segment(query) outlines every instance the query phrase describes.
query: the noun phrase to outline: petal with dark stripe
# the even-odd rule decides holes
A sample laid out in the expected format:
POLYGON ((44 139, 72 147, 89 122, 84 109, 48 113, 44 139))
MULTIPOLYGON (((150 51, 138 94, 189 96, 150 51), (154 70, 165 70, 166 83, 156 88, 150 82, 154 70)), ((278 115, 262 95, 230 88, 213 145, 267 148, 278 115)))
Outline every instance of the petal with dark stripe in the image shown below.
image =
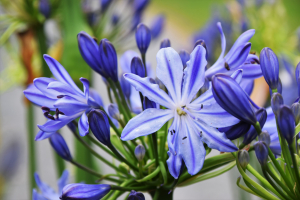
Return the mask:
POLYGON ((196 46, 190 56, 190 60, 187 62, 187 66, 184 71, 184 75, 183 88, 182 87, 183 92, 182 97, 183 105, 190 102, 194 97, 199 90, 201 88, 205 81, 205 67, 207 64, 206 58, 205 57, 206 51, 204 47, 200 45, 196 46))
POLYGON ((172 108, 175 106, 174 103, 170 97, 162 90, 161 90, 157 84, 154 84, 150 82, 150 78, 142 78, 134 74, 129 73, 123 75, 126 80, 130 82, 131 85, 135 87, 135 89, 139 91, 150 100, 155 102, 168 108, 172 108))
POLYGON ((51 110, 55 110, 54 105, 54 104, 57 99, 53 99, 49 98, 46 96, 32 84, 31 85, 30 84, 24 92, 23 92, 27 99, 33 103, 39 106, 45 106, 51 109, 51 110))
POLYGON ((216 128, 211 127, 202 121, 200 120, 195 120, 195 122, 198 132, 201 136, 202 141, 206 143, 208 146, 209 147, 213 149, 216 149, 222 152, 233 152, 238 150, 238 148, 226 137, 225 133, 223 133, 219 132, 216 128))
POLYGON ((134 139, 138 137, 147 135, 153 133, 161 128, 165 123, 171 119, 174 115, 173 111, 168 109, 165 110, 153 108, 150 108, 145 110, 140 114, 131 119, 127 124, 123 130, 121 137, 122 141, 130 140, 134 139))
POLYGON ((89 125, 87 116, 85 112, 84 112, 81 117, 78 123, 78 127, 79 133, 82 137, 87 135, 89 132, 89 125))
POLYGON ((157 61, 157 65, 156 74, 157 76, 167 88, 170 95, 174 102, 177 103, 181 100, 181 90, 183 74, 183 67, 181 59, 179 55, 173 48, 169 47, 168 48, 164 48, 159 50, 156 57, 157 61))

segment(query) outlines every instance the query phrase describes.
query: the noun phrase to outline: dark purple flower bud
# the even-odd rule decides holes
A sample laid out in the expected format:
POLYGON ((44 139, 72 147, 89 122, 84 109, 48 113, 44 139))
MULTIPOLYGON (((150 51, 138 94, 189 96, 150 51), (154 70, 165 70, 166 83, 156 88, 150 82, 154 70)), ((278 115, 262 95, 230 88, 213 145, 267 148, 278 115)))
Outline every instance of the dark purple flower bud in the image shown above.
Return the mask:
POLYGON ((297 65, 295 72, 295 77, 297 82, 298 88, 298 95, 300 98, 300 61, 297 65))
POLYGON ((267 83, 272 90, 275 89, 277 89, 278 85, 279 77, 279 65, 277 56, 275 54, 270 48, 266 47, 267 48, 263 48, 260 54, 260 64, 262 71, 264 77, 267 83))
POLYGON ((218 130, 221 132, 225 132, 226 135, 228 139, 233 140, 234 140, 240 137, 246 133, 247 133, 251 126, 251 125, 245 122, 241 121, 240 122, 232 126, 224 128, 219 128, 218 130))
POLYGON ((78 43, 79 50, 81 54, 81 55, 85 61, 91 68, 102 76, 107 77, 106 73, 103 70, 100 64, 99 55, 99 48, 97 43, 95 39, 90 36, 86 33, 85 32, 81 32, 77 35, 78 43))
POLYGON ((164 48, 171 47, 171 44, 169 39, 165 39, 161 41, 160 49, 164 48))
POLYGON ((76 183, 72 184, 69 184, 64 187, 62 191, 62 194, 60 198, 62 200, 98 200, 105 196, 111 189, 111 186, 106 184, 93 185, 89 184, 76 183))
POLYGON ((76 133, 77 129, 76 125, 72 122, 71 122, 67 124, 68 128, 73 132, 76 133))
POLYGON ((145 155, 145 149, 143 145, 139 144, 135 149, 134 153, 135 155, 135 156, 140 163, 143 159, 145 155))
POLYGON ((123 92, 123 93, 127 99, 129 99, 131 94, 131 85, 122 75, 120 78, 120 82, 121 88, 123 92))
POLYGON ((279 111, 278 118, 278 126, 281 133, 284 138, 285 138, 289 145, 292 144, 295 133, 295 121, 293 113, 290 108, 286 106, 282 106, 279 111))
MULTIPOLYGON (((256 130, 255 130, 254 126, 251 126, 248 132, 244 135, 243 144, 246 145, 253 141, 257 136, 258 135, 256 130)), ((258 120, 261 128, 263 127, 266 121, 267 117, 267 113, 265 109, 264 108, 260 108, 260 109, 256 111, 256 117, 258 120)))
POLYGON ((51 8, 49 0, 40 0, 39 3, 39 11, 45 18, 49 18, 51 14, 51 8))
POLYGON ((208 52, 206 44, 204 40, 200 39, 201 40, 197 40, 194 46, 194 50, 196 46, 197 47, 199 45, 203 46, 205 48, 206 52, 206 60, 208 57, 208 52))
POLYGON ((271 106, 274 114, 277 115, 278 115, 278 113, 280 108, 284 103, 282 95, 279 93, 274 93, 273 95, 272 93, 271 102, 271 106))
POLYGON ((271 139, 269 133, 266 131, 262 131, 260 135, 258 136, 258 140, 265 143, 268 147, 269 146, 271 142, 271 139))
POLYGON ((134 0, 134 3, 133 4, 135 12, 139 12, 138 13, 145 11, 143 10, 148 6, 149 2, 149 0, 134 0))
POLYGON ((263 142, 259 141, 255 143, 254 146, 255 153, 258 160, 261 165, 264 166, 267 164, 268 156, 268 148, 266 144, 263 142))
POLYGON ((153 39, 157 38, 162 32, 165 22, 165 16, 163 15, 158 15, 153 21, 151 27, 150 26, 151 34, 153 39))
POLYGON ((100 110, 93 109, 89 114, 88 117, 89 124, 92 131, 94 135, 99 141, 105 145, 109 145, 111 144, 110 137, 110 127, 108 118, 104 111, 100 110))
POLYGON ((298 102, 294 103, 293 103, 291 107, 291 109, 293 113, 295 120, 296 125, 298 125, 298 124, 300 121, 300 103, 298 102))
POLYGON ((191 60, 190 59, 190 55, 187 51, 183 50, 182 49, 179 53, 179 55, 181 59, 183 66, 184 70, 187 65, 187 61, 191 60))
POLYGON ((114 26, 117 25, 120 19, 120 16, 116 14, 113 15, 111 21, 112 19, 112 23, 114 26))
POLYGON ((114 47, 110 41, 106 39, 102 39, 100 42, 99 47, 99 59, 100 65, 103 69, 109 78, 110 78, 115 82, 119 81, 118 80, 118 69, 117 56, 116 51, 114 47))
POLYGON ((144 109, 153 108, 157 108, 156 105, 156 103, 150 100, 146 97, 144 97, 144 99, 143 103, 144 109))
POLYGON ((131 62, 131 73, 135 74, 141 77, 145 77, 145 68, 142 61, 139 57, 133 57, 132 61, 131 62))
POLYGON ((133 191, 135 190, 132 190, 127 199, 128 200, 145 200, 145 198, 143 194, 144 193, 133 191))
POLYGON ((224 74, 217 74, 212 77, 212 90, 214 97, 216 101, 222 108, 235 117, 241 120, 250 124, 254 125, 257 121, 255 114, 252 108, 252 104, 249 102, 249 98, 248 96, 234 79, 224 74))
POLYGON ((109 6, 111 4, 112 0, 101 0, 101 12, 105 12, 109 6))
POLYGON ((137 45, 141 54, 145 54, 148 48, 151 41, 151 33, 148 27, 142 23, 140 23, 137 27, 135 35, 137 45))
POLYGON ((70 161, 72 160, 72 156, 71 155, 68 147, 63 137, 59 133, 55 133, 51 135, 49 139, 51 145, 58 155, 64 159, 68 161, 70 161))
POLYGON ((108 114, 113 118, 117 120, 121 119, 120 118, 120 113, 117 105, 115 104, 110 104, 108 107, 108 114))
POLYGON ((245 169, 249 163, 250 159, 248 151, 244 150, 242 150, 238 152, 238 159, 240 164, 243 169, 245 169))

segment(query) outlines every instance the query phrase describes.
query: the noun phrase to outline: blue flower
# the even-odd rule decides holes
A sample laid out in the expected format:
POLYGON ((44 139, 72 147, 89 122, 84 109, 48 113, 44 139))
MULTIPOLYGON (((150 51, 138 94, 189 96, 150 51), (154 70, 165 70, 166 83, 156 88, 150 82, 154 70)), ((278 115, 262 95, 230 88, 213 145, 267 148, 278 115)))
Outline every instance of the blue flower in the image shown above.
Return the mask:
POLYGON ((268 148, 266 144, 263 142, 259 141, 254 144, 254 148, 256 156, 260 164, 263 166, 267 164, 268 156, 268 148))
POLYGON ((39 9, 40 13, 42 13, 43 14, 45 18, 49 18, 51 14, 51 6, 49 0, 40 0, 39 3, 39 9))
POLYGON ((84 88, 84 93, 79 89, 64 68, 59 62, 47 55, 43 56, 53 75, 57 79, 43 77, 35 79, 33 84, 28 87, 24 92, 25 97, 36 105, 41 106, 45 117, 49 119, 44 125, 37 125, 41 131, 36 136, 35 140, 42 140, 49 137, 58 130, 69 123, 76 118, 80 117, 78 125, 80 135, 84 136, 88 133, 89 127, 86 113, 87 114, 92 108, 100 108, 103 104, 100 96, 93 90, 89 90, 89 81, 84 78, 80 78, 80 80, 83 84, 84 88), (54 111, 56 112, 55 116, 50 115, 50 111, 54 111))
POLYGON ((144 197, 143 193, 134 191, 135 190, 132 190, 127 199, 128 200, 145 200, 145 195, 144 197))
POLYGON ((140 51, 141 54, 145 54, 150 44, 151 40, 151 33, 148 27, 142 23, 140 23, 137 27, 135 35, 137 46, 140 51))
POLYGON ((277 56, 275 54, 270 48, 266 47, 267 48, 263 48, 260 54, 260 59, 261 69, 264 77, 267 83, 271 89, 277 89, 279 82, 279 64, 277 56))
POLYGON ((170 172, 173 177, 178 178, 183 160, 190 174, 194 175, 202 168, 206 153, 203 143, 204 142, 211 148, 226 152, 232 152, 238 149, 230 140, 226 138, 225 134, 218 131, 215 127, 226 127, 238 123, 238 119, 232 116, 221 108, 216 102, 212 93, 211 88, 198 98, 192 101, 195 96, 205 81, 205 67, 207 63, 205 57, 205 51, 204 47, 199 45, 193 51, 190 56, 190 60, 184 70, 179 54, 172 48, 161 48, 157 54, 157 69, 156 73, 161 82, 165 85, 168 90, 169 95, 159 88, 158 84, 153 84, 148 77, 142 78, 136 75, 128 73, 123 75, 134 87, 150 100, 167 108, 163 110, 155 108, 149 108, 130 120, 122 132, 121 139, 125 141, 130 140, 153 133, 158 130, 168 121, 174 118, 173 122, 168 132, 169 158, 167 162, 170 172))
POLYGON ((159 15, 157 16, 156 16, 152 23, 152 25, 150 27, 151 34, 153 39, 158 38, 161 33, 164 27, 165 21, 165 16, 163 15, 159 15))
POLYGON ((86 184, 76 183, 74 184, 70 184, 65 186, 62 191, 62 195, 60 197, 61 200, 98 200, 105 196, 111 189, 111 186, 106 184, 102 184, 96 185, 86 184))
POLYGON ((222 51, 219 57, 215 63, 205 72, 207 78, 211 80, 212 76, 218 73, 222 73, 230 75, 238 69, 243 69, 243 78, 247 78, 254 79, 262 76, 261 68, 259 64, 258 58, 256 55, 250 54, 251 45, 252 44, 248 42, 253 35, 254 35, 255 31, 254 29, 249 30, 243 33, 236 41, 232 47, 229 51, 225 57, 226 43, 226 39, 222 29, 221 23, 217 23, 217 26, 221 35, 221 45, 222 51))
POLYGON ((289 145, 293 143, 295 132, 295 121, 293 113, 290 108, 286 106, 282 106, 279 111, 278 118, 278 127, 282 135, 285 139, 289 145))
POLYGON ((36 189, 33 189, 33 200, 59 200, 60 194, 61 194, 63 189, 68 183, 69 172, 66 170, 65 170, 60 178, 57 183, 58 187, 58 192, 56 192, 49 186, 40 180, 38 173, 35 173, 34 175, 36 183, 39 188, 41 192, 41 194, 38 193, 36 189))
POLYGON ((163 39, 161 42, 160 49, 163 48, 171 47, 171 44, 169 39, 163 39))
POLYGON ((64 159, 68 161, 70 161, 72 160, 72 156, 71 155, 68 147, 67 144, 62 136, 58 133, 55 133, 51 135, 49 139, 51 145, 58 155, 64 159))

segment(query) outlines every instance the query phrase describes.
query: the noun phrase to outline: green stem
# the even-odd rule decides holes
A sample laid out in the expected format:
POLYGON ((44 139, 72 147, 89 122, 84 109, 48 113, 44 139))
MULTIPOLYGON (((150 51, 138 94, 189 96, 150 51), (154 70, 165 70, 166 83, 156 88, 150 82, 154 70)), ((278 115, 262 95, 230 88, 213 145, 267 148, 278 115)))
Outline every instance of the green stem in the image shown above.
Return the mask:
MULTIPOLYGON (((265 168, 266 172, 268 172, 268 173, 277 184, 288 194, 290 198, 295 199, 296 199, 295 193, 294 195, 278 178, 273 173, 267 165, 265 168)), ((274 188, 278 191, 279 193, 278 189, 274 188)), ((275 184, 274 182, 273 184, 275 184)))
POLYGON ((114 96, 117 102, 118 107, 120 111, 123 115, 126 122, 127 124, 129 120, 129 116, 128 116, 126 111, 120 100, 119 96, 116 89, 114 82, 109 78, 107 80, 109 83, 110 87, 111 87, 114 94, 114 96))
POLYGON ((143 167, 142 163, 144 162, 140 161, 139 164, 139 173, 141 180, 143 177, 143 167))
POLYGON ((253 193, 263 198, 268 199, 268 197, 263 193, 259 190, 250 184, 247 180, 243 179, 245 184, 248 186, 248 189, 249 187, 252 192, 253 190, 253 193))
POLYGON ((134 190, 137 191, 145 191, 150 190, 156 188, 152 186, 138 186, 128 187, 124 187, 113 185, 111 185, 111 189, 114 190, 126 191, 130 191, 134 190))
POLYGON ((258 135, 262 134, 261 133, 261 127, 259 122, 257 121, 255 125, 254 126, 255 129, 258 135))
POLYGON ((125 98, 125 95, 124 95, 122 90, 121 87, 119 80, 118 82, 115 82, 116 85, 119 93, 121 97, 121 99, 123 103, 123 105, 130 119, 132 118, 131 112, 128 106, 127 102, 125 98))
POLYGON ((296 182, 296 186, 298 189, 299 192, 300 190, 300 178, 298 166, 296 161, 294 153, 295 153, 294 150, 290 144, 289 147, 289 148, 292 161, 293 165, 293 169, 296 177, 295 176, 296 182))
POLYGON ((291 199, 276 185, 266 172, 266 171, 262 166, 262 171, 265 177, 272 186, 272 187, 281 195, 277 197, 280 197, 282 199, 291 199))
POLYGON ((159 166, 158 152, 157 145, 157 134, 156 132, 151 134, 153 146, 154 157, 156 161, 156 166, 159 166))
POLYGON ((52 75, 52 74, 49 68, 44 60, 43 55, 47 53, 46 37, 44 31, 44 26, 43 24, 39 24, 36 28, 36 32, 38 43, 39 50, 41 58, 42 67, 42 71, 43 75, 41 76, 47 77, 51 77, 52 75))
POLYGON ((29 186, 30 194, 32 194, 32 189, 36 187, 36 184, 34 178, 34 174, 36 171, 36 165, 35 144, 34 140, 35 136, 34 135, 35 131, 34 112, 34 108, 33 104, 29 103, 27 106, 27 124, 28 138, 27 136, 28 142, 28 151, 29 157, 28 155, 29 162, 28 160, 29 178, 29 186))
POLYGON ((92 143, 99 147, 103 150, 109 154, 113 157, 117 159, 118 158, 114 155, 116 154, 113 154, 110 150, 95 139, 89 134, 87 136, 91 141, 92 143))
POLYGON ((113 103, 113 100, 112 99, 110 87, 107 85, 107 92, 109 97, 110 103, 113 103))
POLYGON ((145 71, 145 77, 147 77, 147 73, 146 60, 146 55, 145 54, 141 54, 142 60, 144 65, 145 71))
POLYGON ((77 133, 73 132, 73 133, 77 140, 85 146, 93 155, 106 164, 114 169, 119 172, 118 166, 117 168, 114 164, 113 164, 108 161, 97 153, 97 152, 92 149, 89 144, 86 143, 77 133))
POLYGON ((141 179, 135 181, 140 182, 144 182, 150 180, 155 177, 155 176, 159 174, 160 170, 160 169, 159 165, 152 173, 148 175, 141 179))
POLYGON ((160 155, 161 159, 164 163, 165 159, 165 155, 166 155, 165 147, 166 139, 168 132, 168 123, 165 123, 164 128, 163 127, 164 133, 162 137, 161 136, 160 149, 160 155))
POLYGON ((276 168, 280 174, 284 181, 287 185, 292 192, 293 190, 293 186, 289 179, 287 179, 287 177, 283 170, 276 159, 272 152, 270 148, 268 146, 268 150, 269 156, 271 159, 276 168))
POLYGON ((110 177, 106 177, 101 174, 100 174, 89 168, 73 160, 70 160, 72 161, 68 161, 73 164, 79 168, 91 174, 104 179, 107 180, 118 183, 121 181, 110 177))
POLYGON ((132 164, 121 155, 115 148, 111 143, 109 146, 108 144, 108 148, 118 157, 120 161, 125 163, 133 169, 133 170, 138 171, 139 169, 135 166, 132 164))

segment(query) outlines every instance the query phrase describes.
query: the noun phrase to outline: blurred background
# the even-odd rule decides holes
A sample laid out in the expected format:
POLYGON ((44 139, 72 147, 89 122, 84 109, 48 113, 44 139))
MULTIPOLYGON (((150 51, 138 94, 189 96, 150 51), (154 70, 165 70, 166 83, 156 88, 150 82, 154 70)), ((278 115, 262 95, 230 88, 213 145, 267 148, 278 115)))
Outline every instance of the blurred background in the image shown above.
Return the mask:
MULTIPOLYGON (((250 29, 255 29, 256 33, 250 41, 252 45, 252 51, 258 55, 263 47, 269 47, 280 57, 281 69, 280 76, 285 93, 283 95, 286 105, 294 101, 297 89, 294 76, 294 68, 300 60, 300 30, 299 13, 300 1, 260 0, 226 0, 186 0, 151 0, 143 10, 142 14, 135 10, 134 14, 125 7, 135 3, 129 0, 113 0, 108 6, 99 0, 87 0, 83 1, 75 0, 0 0, 0 129, 0 199, 13 200, 26 200, 31 198, 28 156, 30 151, 34 152, 37 163, 35 170, 39 173, 42 180, 57 190, 56 182, 59 176, 55 166, 55 153, 47 140, 34 142, 33 137, 28 135, 28 127, 33 124, 42 124, 46 121, 39 108, 34 108, 31 116, 28 104, 22 92, 35 77, 51 75, 40 55, 47 53, 62 63, 75 82, 82 76, 92 81, 93 87, 100 93, 105 105, 109 102, 105 84, 100 76, 92 72, 79 53, 76 35, 81 31, 85 31, 99 40, 106 37, 115 45, 119 58, 128 49, 137 50, 134 38, 134 29, 139 22, 143 22, 150 27, 155 26, 157 17, 163 15, 163 24, 157 34, 153 33, 147 59, 153 69, 155 77, 156 60, 155 56, 160 47, 160 42, 166 38, 170 39, 172 47, 177 51, 184 49, 190 53, 197 39, 204 39, 207 45, 209 54, 208 60, 211 65, 217 58, 220 53, 220 38, 216 25, 220 20, 226 36, 228 51, 240 33, 250 29), (35 117, 33 122, 29 120, 32 115, 35 117)), ((244 193, 236 186, 236 181, 239 175, 235 168, 229 172, 215 178, 186 187, 175 189, 174 199, 255 199, 254 197, 244 193)), ((264 105, 269 94, 263 78, 255 80, 255 87, 252 97, 260 106, 264 105)), ((63 128, 62 133, 73 153, 75 150, 76 144, 67 128, 63 128)), ((71 173, 71 182, 78 180, 75 169, 66 163, 66 167, 71 173)), ((100 163, 92 163, 104 173, 109 173, 110 169, 100 163)), ((35 125, 33 129, 34 136, 39 131, 35 125)), ((105 153, 99 152, 109 158, 105 153)))

